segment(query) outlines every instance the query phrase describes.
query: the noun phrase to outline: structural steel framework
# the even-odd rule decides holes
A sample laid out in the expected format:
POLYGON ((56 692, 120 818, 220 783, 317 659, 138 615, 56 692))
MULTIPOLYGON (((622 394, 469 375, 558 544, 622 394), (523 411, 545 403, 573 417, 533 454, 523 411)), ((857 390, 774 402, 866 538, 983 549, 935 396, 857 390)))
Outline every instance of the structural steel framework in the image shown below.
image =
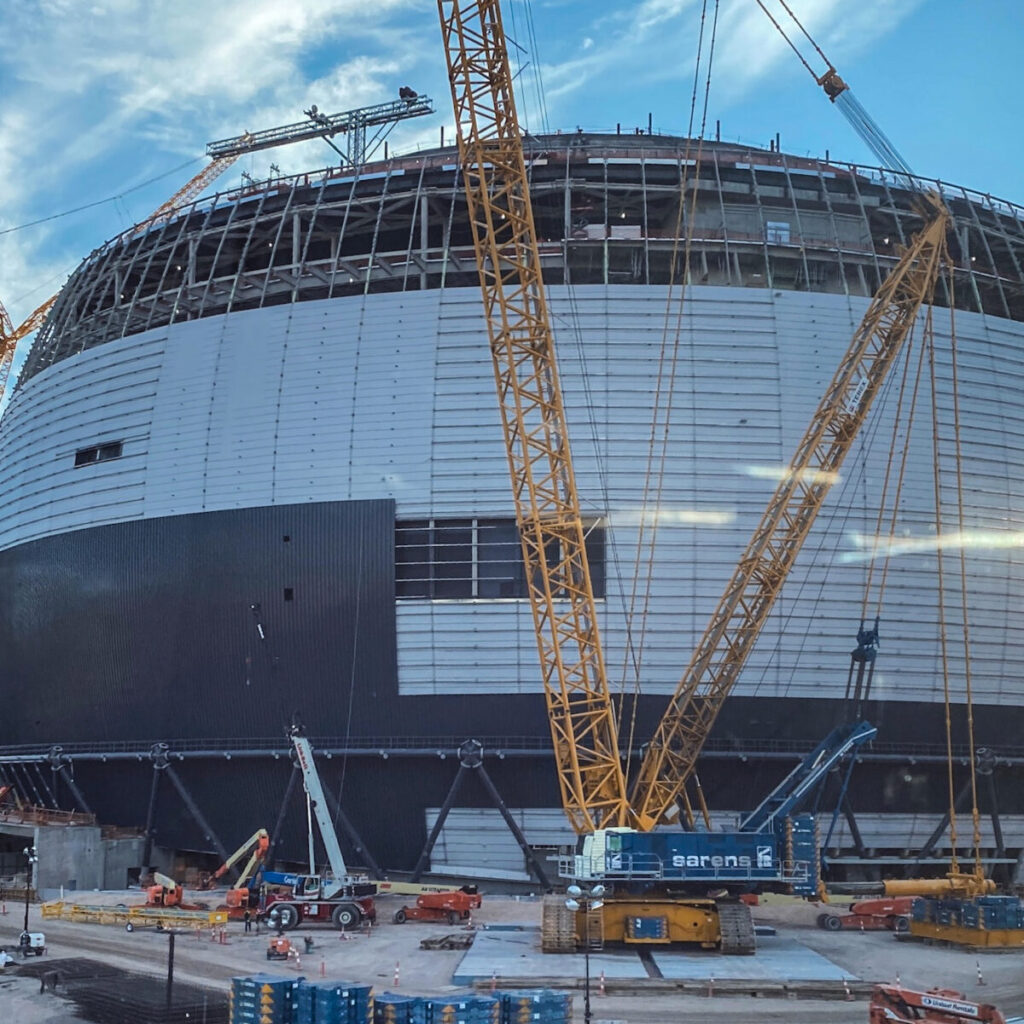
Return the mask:
MULTIPOLYGON (((30 352, 22 379, 88 347, 181 321, 290 302, 367 294, 478 285, 472 238, 454 150, 444 149, 367 165, 358 173, 339 168, 256 183, 193 204, 143 233, 120 235, 88 256, 62 291, 30 352)), ((699 167, 683 164, 684 139, 624 134, 532 136, 526 141, 530 188, 545 284, 666 285, 670 280, 681 184, 698 188, 691 245, 691 283, 873 296, 919 225, 915 194, 897 187, 882 171, 707 142, 699 167)), ((954 217, 957 308, 1024 321, 1024 209, 957 186, 924 180, 921 186, 939 189, 954 217)), ((950 301, 943 283, 936 301, 950 301)))

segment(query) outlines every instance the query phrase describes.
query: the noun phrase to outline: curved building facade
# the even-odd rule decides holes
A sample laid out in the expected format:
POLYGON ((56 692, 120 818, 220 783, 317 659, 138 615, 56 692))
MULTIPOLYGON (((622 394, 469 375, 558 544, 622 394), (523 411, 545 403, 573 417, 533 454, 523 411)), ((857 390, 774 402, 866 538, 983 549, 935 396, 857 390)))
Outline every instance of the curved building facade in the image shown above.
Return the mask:
MULTIPOLYGON (((478 737, 500 792, 541 849, 569 840, 559 811, 530 610, 525 594, 471 240, 453 150, 438 150, 363 168, 277 180, 203 202, 146 231, 118 236, 89 256, 70 279, 32 348, 0 428, 0 633, 4 650, 0 769, 31 797, 88 803, 105 821, 151 823, 159 844, 208 851, 209 836, 170 789, 150 804, 151 744, 167 743, 180 778, 228 847, 277 818, 289 778, 283 729, 297 715, 324 752, 324 776, 382 866, 410 868, 455 775, 457 743, 478 737)), ((676 138, 574 134, 530 139, 531 186, 597 591, 608 668, 632 705, 626 625, 648 461, 662 462, 634 742, 648 736, 869 301, 920 220, 912 196, 878 171, 719 144, 697 149, 676 138), (666 351, 674 384, 671 410, 654 409, 666 351), (689 280, 680 272, 679 238, 689 238, 689 280), (680 187, 696 200, 680 226, 680 187), (667 420, 664 457, 655 442, 667 420)), ((939 184, 954 216, 952 276, 941 283, 935 316, 937 378, 949 382, 956 340, 976 742, 995 749, 1009 860, 1024 841, 1020 767, 1024 757, 1024 634, 1017 614, 1023 587, 1024 210, 979 193, 939 184)), ((708 746, 704 782, 712 807, 738 813, 830 728, 839 714, 864 594, 897 401, 897 385, 879 401, 806 545, 708 746)), ((912 434, 899 537, 882 608, 881 643, 868 715, 881 729, 854 780, 859 840, 848 823, 833 845, 871 847, 897 865, 932 830, 945 808, 940 613, 934 498, 955 494, 948 436, 935 453, 927 426, 912 434)), ((482 787, 463 786, 434 863, 521 876, 525 866, 482 787)), ((302 856, 302 817, 297 808, 281 821, 282 855, 302 856)), ((966 659, 952 643, 953 687, 961 703, 966 659)), ((940 419, 952 419, 950 390, 935 388, 940 419)))

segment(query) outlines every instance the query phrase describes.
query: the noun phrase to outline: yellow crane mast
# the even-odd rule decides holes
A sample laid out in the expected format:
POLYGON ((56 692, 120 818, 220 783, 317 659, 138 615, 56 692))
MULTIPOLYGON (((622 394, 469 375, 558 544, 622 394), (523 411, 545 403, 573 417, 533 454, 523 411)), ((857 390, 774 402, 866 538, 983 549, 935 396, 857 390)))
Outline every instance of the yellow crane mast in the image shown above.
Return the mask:
POLYGON ((538 251, 522 143, 513 96, 511 71, 498 0, 438 0, 469 214, 475 246, 506 447, 563 805, 573 827, 580 833, 628 822, 628 805, 614 713, 598 633, 596 611, 538 251))
POLYGON ((936 280, 945 257, 949 215, 938 196, 926 196, 925 226, 913 239, 874 298, 729 582, 644 756, 631 794, 640 829, 649 829, 675 816, 676 806, 724 701, 733 687, 824 500, 890 368, 912 328, 922 305, 932 302, 936 280))

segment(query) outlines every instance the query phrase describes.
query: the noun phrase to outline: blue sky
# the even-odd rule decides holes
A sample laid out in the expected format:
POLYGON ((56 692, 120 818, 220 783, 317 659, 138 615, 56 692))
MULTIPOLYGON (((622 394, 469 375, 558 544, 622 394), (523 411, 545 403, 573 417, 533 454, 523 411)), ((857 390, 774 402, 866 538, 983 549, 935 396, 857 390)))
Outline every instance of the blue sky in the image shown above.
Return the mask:
MULTIPOLYGON (((104 240, 145 216, 201 167, 206 141, 296 120, 311 102, 330 112, 390 100, 404 83, 434 97, 439 115, 406 123, 390 139, 401 152, 436 143, 442 123, 450 140, 452 123, 435 3, 431 0, 4 0, 0 5, 0 261, 0 297, 17 323, 60 286, 80 259, 104 240), (114 201, 17 231, 4 230, 114 195, 114 201)), ((1024 5, 1017 0, 789 0, 840 72, 915 170, 1024 203, 1017 69, 1024 39, 1024 5)), ((520 78, 520 113, 529 128, 631 129, 652 114, 655 130, 683 133, 688 122, 701 0, 505 0, 505 24, 531 64, 520 78), (538 69, 546 103, 546 120, 535 98, 538 69)), ((785 46, 753 0, 721 0, 708 119, 721 121, 723 139, 764 145, 779 132, 784 151, 871 163, 870 154, 785 46)), ((237 182, 242 171, 264 177, 272 161, 288 172, 325 166, 334 156, 322 143, 312 143, 244 158, 219 181, 222 188, 237 182)))

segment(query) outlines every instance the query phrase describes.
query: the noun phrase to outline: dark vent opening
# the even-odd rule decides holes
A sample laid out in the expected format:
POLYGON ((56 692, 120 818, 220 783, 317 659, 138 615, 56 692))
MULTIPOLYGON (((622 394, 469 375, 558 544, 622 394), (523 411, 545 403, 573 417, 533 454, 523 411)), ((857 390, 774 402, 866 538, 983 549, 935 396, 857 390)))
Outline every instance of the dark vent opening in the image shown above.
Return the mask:
POLYGON ((76 451, 74 465, 77 467, 99 462, 108 461, 122 457, 123 452, 123 441, 116 441, 81 449, 76 451))

